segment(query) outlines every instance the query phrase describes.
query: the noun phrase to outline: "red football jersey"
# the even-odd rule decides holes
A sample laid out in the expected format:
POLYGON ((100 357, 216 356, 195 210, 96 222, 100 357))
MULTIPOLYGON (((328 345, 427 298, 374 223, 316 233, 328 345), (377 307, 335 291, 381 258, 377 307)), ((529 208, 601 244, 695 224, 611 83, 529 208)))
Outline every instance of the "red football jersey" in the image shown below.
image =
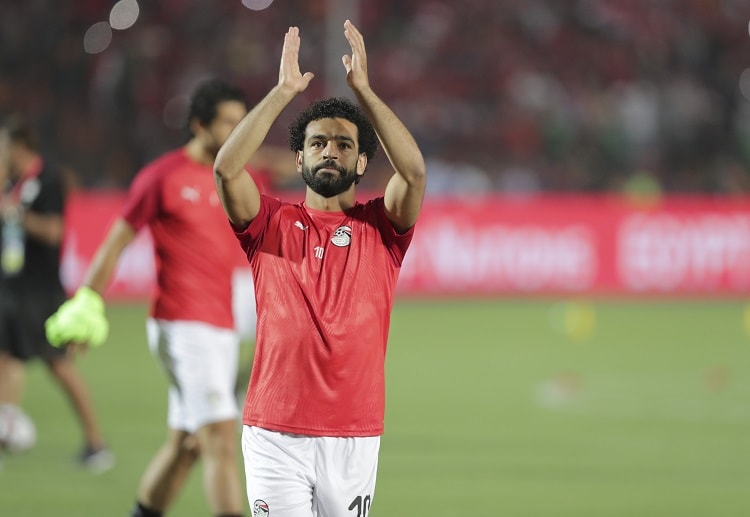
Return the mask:
POLYGON ((292 204, 261 195, 261 210, 245 231, 237 234, 250 263, 254 277, 258 312, 255 355, 243 415, 243 423, 273 430, 319 436, 374 436, 382 434, 385 403, 384 368, 388 333, 396 283, 404 255, 412 239, 413 229, 399 235, 385 216, 383 197, 355 206, 344 212, 323 212, 309 208, 304 203, 292 204))
POLYGON ((218 197, 211 167, 191 161, 183 148, 169 152, 152 162, 139 172, 130 188, 122 216, 136 231, 148 224, 152 235, 156 260, 157 287, 152 300, 150 312, 152 317, 168 320, 198 321, 224 328, 234 328, 232 308, 232 276, 234 268, 241 258, 232 231, 227 228, 227 219, 218 197))

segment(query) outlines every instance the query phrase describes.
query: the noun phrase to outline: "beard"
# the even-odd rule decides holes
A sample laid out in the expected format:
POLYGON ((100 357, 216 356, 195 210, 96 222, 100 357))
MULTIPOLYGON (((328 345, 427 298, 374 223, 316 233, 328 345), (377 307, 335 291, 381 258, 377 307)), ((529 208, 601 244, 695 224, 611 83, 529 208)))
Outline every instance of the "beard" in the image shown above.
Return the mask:
POLYGON ((312 167, 302 163, 302 176, 306 184, 316 193, 326 198, 335 197, 347 191, 357 180, 356 168, 348 170, 332 161, 326 161, 312 167), (328 172, 318 173, 323 168, 334 169, 340 174, 335 175, 328 172))

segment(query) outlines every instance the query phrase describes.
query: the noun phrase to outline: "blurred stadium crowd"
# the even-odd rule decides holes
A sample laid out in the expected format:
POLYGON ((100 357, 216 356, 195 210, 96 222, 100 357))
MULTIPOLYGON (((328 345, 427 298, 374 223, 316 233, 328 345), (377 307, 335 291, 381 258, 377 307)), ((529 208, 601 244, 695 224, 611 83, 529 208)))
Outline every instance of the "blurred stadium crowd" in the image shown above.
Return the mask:
MULTIPOLYGON (((330 56, 324 43, 331 37, 343 39, 342 29, 329 23, 344 1, 357 6, 353 19, 365 33, 372 83, 412 130, 429 160, 431 192, 515 191, 600 192, 627 190, 734 194, 750 192, 750 2, 744 0, 358 0, 276 1, 264 10, 250 10, 238 0, 176 0, 140 1, 137 23, 126 30, 113 30, 111 41, 102 52, 86 53, 82 42, 89 27, 107 19, 114 0, 31 0, 0 3, 0 115, 21 111, 39 127, 46 151, 68 166, 82 187, 125 187, 141 165, 165 150, 186 140, 181 127, 187 96, 200 79, 217 74, 244 87, 252 104, 276 81, 282 36, 288 25, 299 25, 303 40, 302 67, 318 75, 307 98, 328 95, 324 75, 331 70, 344 75, 338 56, 330 56)), ((370 167, 370 186, 386 176, 382 155, 370 167)), ((285 127, 270 134, 271 141, 285 146, 285 127)))

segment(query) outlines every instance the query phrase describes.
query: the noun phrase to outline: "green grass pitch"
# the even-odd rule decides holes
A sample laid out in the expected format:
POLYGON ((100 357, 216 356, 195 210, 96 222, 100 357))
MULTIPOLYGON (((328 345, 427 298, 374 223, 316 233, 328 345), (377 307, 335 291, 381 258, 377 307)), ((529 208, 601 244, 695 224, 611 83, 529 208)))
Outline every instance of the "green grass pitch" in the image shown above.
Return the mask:
MULTIPOLYGON (((747 517, 750 513, 750 313, 744 300, 661 301, 619 300, 504 299, 435 301, 399 300, 394 310, 387 363, 387 426, 382 442, 378 483, 370 517, 469 515, 473 517, 747 517)), ((145 345, 144 305, 113 304, 108 308, 112 329, 110 340, 78 361, 90 383, 105 431, 119 462, 114 470, 97 476, 76 468, 71 459, 80 446, 80 435, 67 403, 38 363, 30 367, 25 406, 38 426, 38 444, 26 454, 6 457, 0 473, 0 516, 110 517, 127 515, 140 475, 165 433, 165 383, 145 345)), ((185 517, 209 516, 197 469, 170 515, 185 517)), ((247 363, 252 346, 242 349, 247 363)))

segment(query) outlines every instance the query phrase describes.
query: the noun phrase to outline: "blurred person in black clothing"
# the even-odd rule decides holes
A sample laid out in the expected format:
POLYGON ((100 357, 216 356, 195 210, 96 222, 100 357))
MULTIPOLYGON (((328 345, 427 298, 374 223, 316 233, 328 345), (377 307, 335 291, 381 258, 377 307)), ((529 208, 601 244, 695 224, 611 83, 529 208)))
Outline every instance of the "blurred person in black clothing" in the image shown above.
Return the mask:
POLYGON ((21 406, 25 381, 24 363, 36 359, 42 360, 52 376, 67 396, 81 425, 85 444, 77 460, 84 466, 97 473, 113 467, 114 457, 105 445, 86 382, 65 349, 51 347, 45 336, 44 322, 67 298, 60 280, 60 251, 64 230, 65 185, 59 170, 41 156, 34 134, 22 118, 15 116, 9 118, 0 130, 4 131, 6 141, 0 154, 4 174, 0 174, 0 183, 3 187, 0 199, 0 344, 0 403, 21 406))

